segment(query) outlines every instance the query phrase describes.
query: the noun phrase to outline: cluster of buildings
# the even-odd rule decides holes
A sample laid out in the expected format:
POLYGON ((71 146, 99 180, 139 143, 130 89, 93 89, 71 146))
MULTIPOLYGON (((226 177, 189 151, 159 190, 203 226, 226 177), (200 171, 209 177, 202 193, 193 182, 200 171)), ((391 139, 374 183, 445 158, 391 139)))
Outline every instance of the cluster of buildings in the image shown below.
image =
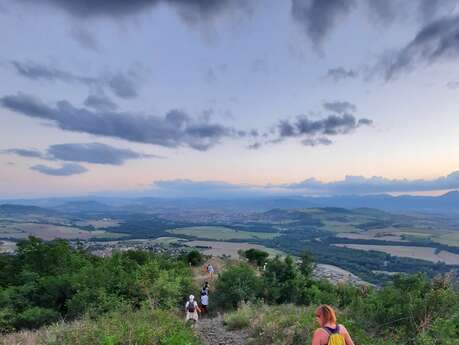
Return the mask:
POLYGON ((80 242, 87 251, 93 255, 102 257, 111 256, 115 252, 122 252, 132 250, 141 250, 151 252, 157 254, 165 254, 173 256, 177 256, 183 253, 186 247, 180 244, 173 244, 175 243, 167 244, 159 243, 154 240, 130 240, 126 241, 100 241, 94 242, 92 241, 80 242))

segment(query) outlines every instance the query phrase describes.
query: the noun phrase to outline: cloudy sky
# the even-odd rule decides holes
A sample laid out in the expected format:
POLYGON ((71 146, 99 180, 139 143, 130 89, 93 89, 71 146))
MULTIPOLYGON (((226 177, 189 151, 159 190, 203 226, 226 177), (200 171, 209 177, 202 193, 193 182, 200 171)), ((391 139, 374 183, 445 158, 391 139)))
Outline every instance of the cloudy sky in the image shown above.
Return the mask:
POLYGON ((459 0, 79 0, 0 0, 0 198, 76 195, 103 193, 203 196, 279 194, 428 193, 459 188, 459 0))

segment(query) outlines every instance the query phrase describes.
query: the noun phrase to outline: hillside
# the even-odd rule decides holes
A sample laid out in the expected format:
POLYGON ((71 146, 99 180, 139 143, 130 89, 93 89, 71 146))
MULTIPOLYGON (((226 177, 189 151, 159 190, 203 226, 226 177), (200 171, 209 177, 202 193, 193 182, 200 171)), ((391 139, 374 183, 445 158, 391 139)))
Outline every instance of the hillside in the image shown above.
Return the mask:
POLYGON ((0 325, 3 335, 0 339, 2 345, 14 345, 24 342, 31 345, 126 345, 130 344, 193 345, 221 344, 226 345, 292 345, 308 343, 314 328, 314 308, 323 302, 337 307, 339 320, 347 326, 357 345, 433 344, 433 339, 441 339, 446 344, 454 344, 459 334, 459 292, 455 290, 449 275, 430 280, 424 275, 394 276, 391 282, 380 288, 343 283, 335 284, 312 276, 314 264, 310 255, 306 253, 297 262, 288 256, 267 258, 267 253, 252 251, 250 257, 246 252, 247 262, 233 259, 205 258, 193 251, 178 257, 171 257, 139 251, 130 251, 103 258, 92 257, 80 249, 72 249, 65 241, 45 242, 32 239, 18 247, 18 255, 0 255, 0 262, 3 268, 0 274, 0 325), (199 288, 205 280, 210 282, 210 304, 207 318, 199 321, 197 327, 193 328, 183 322, 183 304, 190 293, 199 296, 199 288), (203 270, 209 262, 216 268, 216 275, 212 278, 203 270), (260 254, 264 259, 262 267, 257 267, 260 254), (40 292, 33 295, 29 291, 40 292))
POLYGON ((11 217, 27 215, 34 215, 51 216, 55 215, 59 212, 41 207, 26 205, 4 204, 0 204, 0 216, 5 217, 11 217))

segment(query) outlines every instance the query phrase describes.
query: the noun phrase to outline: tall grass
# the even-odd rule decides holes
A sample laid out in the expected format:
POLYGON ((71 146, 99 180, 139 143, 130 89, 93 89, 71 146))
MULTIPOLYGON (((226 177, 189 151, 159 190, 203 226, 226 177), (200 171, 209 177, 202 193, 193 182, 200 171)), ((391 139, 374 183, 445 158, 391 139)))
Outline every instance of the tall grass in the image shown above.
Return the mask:
MULTIPOLYGON (((299 345, 310 344, 314 332, 318 327, 315 321, 314 307, 300 307, 289 304, 269 306, 264 304, 248 304, 243 306, 236 311, 225 315, 225 324, 228 329, 240 329, 244 328, 249 330, 251 338, 250 345, 299 345)), ((339 322, 344 324, 348 329, 356 344, 363 345, 396 345, 388 339, 381 339, 373 338, 369 335, 364 333, 361 328, 341 313, 339 316, 339 322)))
POLYGON ((0 345, 119 345, 200 345, 198 339, 190 328, 181 319, 169 312, 144 308, 137 311, 127 308, 106 314, 95 321, 88 318, 68 324, 62 323, 43 328, 35 332, 23 332, 4 336, 0 341, 0 345))

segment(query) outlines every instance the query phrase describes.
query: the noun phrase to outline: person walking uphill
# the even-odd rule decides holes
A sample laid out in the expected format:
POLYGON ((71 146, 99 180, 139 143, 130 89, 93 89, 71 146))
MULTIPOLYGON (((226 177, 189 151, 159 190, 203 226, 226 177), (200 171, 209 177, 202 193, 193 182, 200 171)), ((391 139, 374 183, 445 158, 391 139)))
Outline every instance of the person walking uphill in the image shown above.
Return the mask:
POLYGON ((331 306, 327 305, 320 305, 315 312, 316 319, 320 326, 314 333, 312 341, 312 345, 355 345, 345 326, 337 323, 336 314, 334 310, 331 306))
POLYGON ((196 301, 194 300, 194 296, 190 294, 188 302, 186 302, 185 309, 186 314, 185 321, 192 320, 193 322, 197 322, 198 320, 198 312, 201 312, 196 301))

